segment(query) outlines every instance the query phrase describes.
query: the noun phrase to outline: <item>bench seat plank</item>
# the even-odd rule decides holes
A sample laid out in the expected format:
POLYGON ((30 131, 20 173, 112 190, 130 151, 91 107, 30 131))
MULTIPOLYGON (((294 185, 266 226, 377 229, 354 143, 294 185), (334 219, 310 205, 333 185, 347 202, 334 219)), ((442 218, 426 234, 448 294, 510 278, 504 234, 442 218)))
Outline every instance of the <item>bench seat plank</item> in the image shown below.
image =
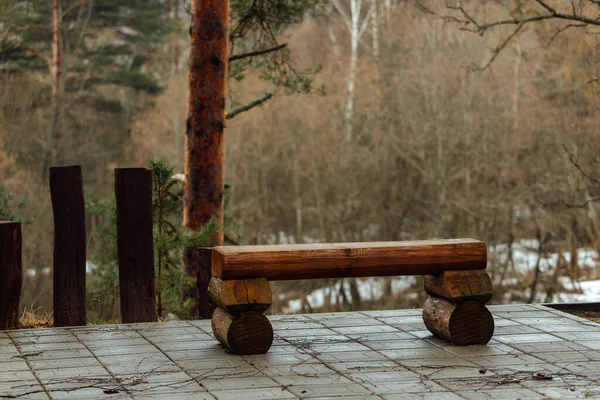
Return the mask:
POLYGON ((213 249, 212 258, 212 275, 223 280, 240 279, 265 278, 271 281, 305 279, 415 275, 436 275, 446 270, 462 270, 485 269, 487 265, 487 253, 485 243, 474 239, 451 239, 418 241, 317 244, 247 246, 218 246, 213 249))

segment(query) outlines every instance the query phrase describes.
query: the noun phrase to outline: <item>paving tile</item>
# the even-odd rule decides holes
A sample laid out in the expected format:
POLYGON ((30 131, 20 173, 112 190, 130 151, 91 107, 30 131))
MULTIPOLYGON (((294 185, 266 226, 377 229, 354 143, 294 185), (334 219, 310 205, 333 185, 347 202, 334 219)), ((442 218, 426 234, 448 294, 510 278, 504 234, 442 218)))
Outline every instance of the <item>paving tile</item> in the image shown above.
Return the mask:
POLYGON ((23 329, 19 330, 7 331, 6 334, 12 338, 30 336, 34 337, 48 335, 65 335, 66 333, 65 329, 59 328, 43 328, 41 329, 23 329))
POLYGON ((73 330, 71 332, 74 334, 76 338, 82 342, 105 340, 119 340, 129 338, 139 338, 141 337, 139 333, 135 331, 131 330, 105 330, 97 331, 89 329, 73 330))
POLYGON ((185 351, 203 350, 210 349, 214 349, 218 346, 212 341, 203 340, 199 341, 174 341, 154 342, 155 346, 159 348, 162 352, 185 351))
POLYGON ((16 359, 18 360, 1 362, 0 365, 0 372, 18 371, 29 370, 29 367, 27 363, 21 359, 16 359))
POLYGON ((339 372, 337 369, 323 364, 309 363, 300 363, 302 364, 282 365, 259 365, 255 367, 260 374, 271 377, 286 376, 297 376, 316 377, 323 375, 339 372))
POLYGON ((582 346, 583 346, 589 349, 596 350, 600 351, 600 341, 578 341, 574 342, 571 342, 582 346))
POLYGON ((365 317, 363 318, 342 318, 338 319, 318 320, 318 322, 325 326, 329 328, 356 327, 365 326, 373 326, 384 325, 384 323, 376 319, 372 318, 365 317))
POLYGON ((563 339, 571 341, 600 341, 600 330, 595 331, 575 332, 558 332, 554 333, 554 335, 563 339))
MULTIPOLYGON (((547 332, 549 331, 541 328, 517 324, 512 325, 506 325, 500 326, 496 325, 494 331, 494 337, 497 337, 499 335, 504 335, 527 334, 538 334, 542 332, 547 332)), ((567 327, 570 325, 565 325, 563 326, 567 327)))
POLYGON ((403 349, 435 349, 440 347, 436 345, 423 340, 415 340, 413 337, 413 340, 384 341, 364 342, 361 343, 371 349, 378 351, 394 350, 403 349))
POLYGON ((411 394, 420 393, 443 392, 447 390, 433 381, 424 380, 420 379, 420 380, 407 381, 375 382, 368 382, 362 383, 368 388, 375 391, 378 395, 401 394, 411 394))
POLYGON ((498 388, 489 388, 478 390, 460 390, 456 392, 456 394, 467 400, 498 399, 507 400, 519 400, 540 399, 540 394, 525 388, 513 388, 509 389, 500 387, 498 388))
POLYGON ((50 392, 51 399, 62 400, 62 399, 79 400, 83 400, 95 398, 99 398, 113 400, 132 399, 128 394, 119 392, 111 394, 106 392, 108 390, 101 388, 81 388, 77 389, 68 391, 54 391, 50 392))
MULTIPOLYGON (((192 321, 169 321, 165 322, 152 322, 140 323, 124 324, 112 325, 120 328, 118 329, 131 329, 135 330, 144 329, 170 329, 184 327, 189 327, 192 321)), ((208 321, 208 326, 210 326, 210 320, 199 321, 206 324, 208 321)))
POLYGON ((484 345, 458 346, 450 345, 443 346, 444 350, 457 356, 463 357, 480 356, 506 355, 513 354, 519 354, 523 352, 514 345, 496 344, 492 346, 484 345))
POLYGON ((259 388, 255 389, 241 389, 233 390, 213 391, 209 393, 219 400, 238 400, 242 399, 246 400, 263 399, 295 399, 297 397, 288 391, 281 388, 259 388))
POLYGON ((383 355, 373 351, 356 351, 352 352, 340 352, 326 353, 318 355, 318 360, 327 364, 334 363, 342 362, 347 363, 359 363, 373 361, 377 361, 386 360, 386 357, 383 355))
POLYGON ((529 310, 511 311, 493 311, 494 316, 498 316, 498 317, 511 319, 524 318, 536 318, 534 319, 543 318, 556 318, 557 316, 556 314, 550 311, 544 310, 533 310, 529 310))
POLYGON ((403 400, 408 399, 415 400, 419 399, 428 400, 462 400, 463 398, 456 394, 449 391, 441 392, 443 391, 437 391, 435 392, 413 393, 407 394, 403 393, 395 394, 383 395, 382 398, 388 400, 403 400))
POLYGON ((276 346, 283 346, 281 345, 289 346, 289 345, 298 347, 302 346, 306 346, 311 344, 328 343, 332 343, 349 342, 349 337, 339 334, 332 334, 330 335, 304 336, 300 336, 288 337, 287 338, 275 336, 273 345, 270 351, 276 346))
POLYGON ((17 336, 12 339, 14 343, 20 345, 37 344, 58 343, 77 342, 77 338, 68 332, 67 334, 47 335, 42 335, 34 336, 30 335, 26 336, 17 336))
POLYGON ((242 389, 263 388, 281 388, 281 385, 269 377, 263 376, 257 376, 253 377, 237 377, 224 379, 222 378, 205 378, 198 381, 210 392, 217 391, 242 389))
POLYGON ((499 386, 500 384, 503 388, 517 390, 525 388, 517 381, 512 381, 511 378, 505 378, 494 375, 487 375, 485 376, 478 376, 447 379, 436 379, 435 382, 441 386, 455 393, 462 391, 477 391, 491 389, 499 386))
POLYGON ((527 354, 518 354, 514 355, 504 355, 482 356, 470 357, 469 361, 480 366, 489 368, 509 366, 529 364, 544 363, 544 361, 527 354))
POLYGON ((434 358, 455 358, 457 356, 438 347, 430 347, 426 348, 415 348, 392 350, 383 350, 379 352, 390 359, 396 359, 405 360, 409 359, 434 358))
POLYGON ((161 354, 159 350, 153 345, 146 342, 146 344, 134 345, 111 346, 109 342, 105 347, 96 347, 90 349, 96 357, 104 357, 122 355, 146 355, 161 354))
POLYGON ((84 342, 85 346, 92 351, 99 350, 106 348, 106 347, 123 349, 121 348, 133 348, 138 349, 139 346, 146 346, 150 344, 145 338, 139 336, 137 337, 125 338, 113 339, 109 341, 104 339, 96 340, 89 340, 84 342))
MULTIPOLYGON (((272 323, 276 321, 286 321, 290 322, 297 321, 306 321, 311 319, 308 316, 299 314, 291 314, 285 315, 286 314, 282 314, 278 315, 269 315, 267 316, 268 318, 272 323)), ((312 314, 315 315, 317 314, 312 314)))
POLYGON ((600 379, 600 361, 591 361, 589 362, 557 362, 555 365, 562 368, 565 371, 571 372, 583 376, 587 376, 591 379, 600 379))
POLYGON ((370 325, 351 327, 338 327, 332 328, 335 332, 344 335, 362 335, 374 333, 399 332, 397 331, 399 330, 391 326, 385 325, 370 325))
POLYGON ((568 398, 600 398, 600 326, 538 305, 489 306, 495 317, 496 331, 492 340, 486 346, 455 346, 433 336, 424 327, 420 310, 394 310, 306 315, 268 316, 275 328, 275 342, 267 355, 238 357, 229 353, 212 337, 210 324, 208 320, 47 329, 0 332, 0 396, 33 392, 29 398, 49 398, 40 385, 40 379, 52 398, 83 399, 157 398, 161 399, 346 398, 350 399, 391 398, 405 399, 568 398), (116 388, 120 391, 113 393, 103 391, 116 388), (539 380, 550 375, 553 380, 539 380))
POLYGON ((381 371, 369 372, 360 371, 348 372, 348 376, 357 383, 363 384, 377 383, 398 382, 415 381, 421 379, 419 374, 403 367, 396 366, 396 367, 386 369, 381 371))
POLYGON ((209 347, 198 349, 167 351, 165 352, 169 357, 175 361, 195 360, 200 359, 205 359, 220 358, 230 356, 230 354, 220 344, 216 342, 211 342, 209 347))
POLYGON ((405 332, 423 331, 427 331, 425 325, 421 322, 422 323, 400 324, 392 324, 389 326, 405 332))
POLYGON ((4 396, 4 398, 47 399, 49 398, 44 389, 37 380, 32 379, 28 380, 15 382, 16 381, 0 381, 0 396, 4 396))
POLYGON ((352 383, 352 381, 346 377, 331 370, 328 374, 310 375, 277 376, 272 378, 275 380, 283 387, 295 386, 320 385, 348 385, 352 383))
POLYGON ((563 362, 570 362, 593 361, 600 361, 600 352, 596 351, 571 351, 569 352, 541 352, 535 353, 535 357, 550 363, 563 362))
MULTIPOLYGON (((264 355, 257 355, 243 356, 244 361, 245 361, 251 365, 282 365, 297 364, 306 362, 310 360, 314 362, 318 362, 317 361, 314 356, 315 355, 297 352, 292 354, 288 353, 284 354, 272 354, 268 353, 264 355)), ((339 354, 337 353, 330 353, 333 354, 339 354)))
POLYGON ((387 317, 415 316, 422 316, 422 309, 407 309, 405 310, 392 310, 370 311, 363 311, 360 313, 373 318, 380 318, 384 319, 387 317))
POLYGON ((47 369, 66 368, 73 368, 75 367, 80 368, 96 366, 102 365, 93 357, 81 357, 79 358, 55 359, 47 360, 43 360, 29 359, 28 361, 31 366, 31 368, 37 371, 42 371, 47 369))
POLYGON ((194 320, 192 321, 188 321, 188 324, 192 326, 200 329, 206 333, 208 333, 212 331, 211 325, 211 321, 209 320, 194 320))
POLYGON ((273 334, 277 337, 286 338, 296 337, 303 338, 311 338, 321 336, 330 336, 341 335, 338 332, 322 327, 321 328, 305 329, 275 329, 273 334))
POLYGON ((530 343, 511 343, 510 347, 532 355, 542 352, 566 352, 586 350, 589 351, 589 348, 583 345, 571 342, 565 341, 560 342, 552 342, 530 343))
POLYGON ((552 342, 561 342, 565 339, 549 334, 545 333, 540 333, 538 334, 528 334, 508 335, 504 335, 495 337, 495 340, 506 344, 523 343, 529 343, 552 342))
POLYGON ((32 381, 37 379, 32 372, 28 370, 25 371, 6 371, 0 372, 0 382, 5 382, 26 381, 32 381))
POLYGON ((411 368, 414 367, 427 367, 431 368, 450 367, 457 367, 461 366, 472 367, 473 363, 469 361, 473 358, 449 357, 444 358, 436 357, 431 358, 400 359, 394 361, 399 365, 411 368))
POLYGON ((320 329, 326 326, 318 321, 307 320, 305 321, 275 321, 270 324, 273 326, 274 331, 294 330, 301 329, 320 329))
MULTIPOLYGON (((169 393, 168 398, 170 400, 211 400, 216 398, 205 392, 203 393, 169 393)), ((139 400, 156 399, 163 400, 165 399, 165 395, 161 393, 144 393, 146 394, 133 395, 133 400, 139 400)))
POLYGON ((348 342, 344 342, 338 343, 334 342, 322 343, 313 343, 306 347, 304 351, 311 353, 323 354, 324 353, 351 352, 360 352, 369 351, 369 347, 367 347, 359 343, 350 341, 348 342))
POLYGON ((366 342, 381 341, 385 341, 387 342, 399 340, 414 340, 414 336, 409 333, 398 330, 394 330, 386 332, 363 333, 345 334, 345 336, 352 339, 362 343, 366 342))
POLYGON ((36 371, 37 378, 44 384, 49 381, 54 381, 60 379, 65 379, 87 377, 101 377, 106 378, 111 377, 109 373, 103 366, 99 365, 100 366, 83 367, 47 369, 36 371))
POLYGON ((464 378, 478 377, 494 375, 492 371, 485 370, 474 364, 471 366, 466 366, 440 367, 436 368, 428 367, 411 367, 411 370, 423 377, 434 380, 441 379, 464 378))
POLYGON ((337 363, 329 364, 328 366, 336 371, 346 374, 346 375, 354 373, 363 372, 379 372, 392 371, 399 368, 404 368, 398 364, 398 363, 388 359, 384 359, 376 361, 363 361, 359 363, 350 363, 352 362, 344 363, 337 363))
POLYGON ((74 342, 68 342, 46 343, 24 344, 18 345, 18 348, 21 353, 31 353, 43 351, 69 350, 78 350, 76 349, 85 350, 86 348, 84 345, 76 341, 74 342))
POLYGON ((232 368, 240 369, 246 367, 251 367, 245 360, 240 357, 223 357, 225 358, 203 359, 195 359, 179 361, 175 362, 179 367, 187 371, 208 371, 216 370, 214 371, 224 370, 232 368))
POLYGON ((287 390, 300 398, 313 398, 336 397, 359 396, 372 394, 367 388, 355 383, 332 383, 334 384, 313 385, 315 384, 289 386, 287 390))

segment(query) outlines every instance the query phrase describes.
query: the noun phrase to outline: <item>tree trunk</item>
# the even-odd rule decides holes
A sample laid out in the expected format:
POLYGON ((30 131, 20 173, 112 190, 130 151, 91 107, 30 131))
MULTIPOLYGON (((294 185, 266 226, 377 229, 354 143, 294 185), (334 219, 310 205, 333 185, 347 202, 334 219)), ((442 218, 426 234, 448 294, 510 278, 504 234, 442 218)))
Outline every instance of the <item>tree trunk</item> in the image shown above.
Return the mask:
MULTIPOLYGON (((224 153, 225 97, 228 58, 229 24, 229 1, 215 0, 192 0, 191 49, 189 64, 189 103, 186 136, 184 210, 183 225, 195 231, 214 217, 219 226, 212 236, 210 245, 214 246, 223 244, 224 173, 223 169, 224 153)), ((191 252, 186 251, 184 257, 184 266, 188 273, 193 271, 191 252)), ((198 293, 199 298, 198 310, 208 301, 208 293, 198 293)))

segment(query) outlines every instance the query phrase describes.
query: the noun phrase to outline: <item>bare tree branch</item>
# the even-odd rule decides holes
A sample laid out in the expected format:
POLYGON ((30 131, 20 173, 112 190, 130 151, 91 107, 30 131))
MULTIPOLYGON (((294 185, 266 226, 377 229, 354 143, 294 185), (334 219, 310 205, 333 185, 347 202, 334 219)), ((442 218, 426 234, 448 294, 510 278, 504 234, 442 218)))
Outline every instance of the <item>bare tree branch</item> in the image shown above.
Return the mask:
POLYGON ((491 65, 501 52, 508 44, 512 39, 516 37, 524 25, 522 24, 517 26, 517 28, 501 43, 492 51, 492 55, 488 61, 481 67, 470 67, 471 70, 476 71, 482 71, 486 69, 491 65))
POLYGON ((262 55, 281 50, 287 47, 287 43, 279 45, 269 48, 255 51, 236 55, 231 56, 228 61, 231 62, 242 59, 257 56, 262 55))
POLYGON ((239 114, 250 110, 253 108, 258 106, 269 100, 274 95, 271 93, 266 93, 265 95, 254 101, 246 105, 234 110, 226 115, 226 119, 228 120, 233 118, 239 114))

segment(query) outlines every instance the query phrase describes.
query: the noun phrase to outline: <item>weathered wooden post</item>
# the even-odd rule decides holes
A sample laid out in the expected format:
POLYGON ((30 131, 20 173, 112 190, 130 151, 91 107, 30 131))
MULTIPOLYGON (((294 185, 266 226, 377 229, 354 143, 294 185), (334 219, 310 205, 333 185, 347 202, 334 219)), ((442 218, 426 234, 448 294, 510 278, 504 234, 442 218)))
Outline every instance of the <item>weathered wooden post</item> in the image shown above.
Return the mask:
POLYGON ((144 168, 116 168, 115 173, 115 191, 117 211, 117 236, 121 314, 123 323, 150 322, 157 322, 154 261, 152 211, 152 171, 144 168))
POLYGON ((49 173, 49 181, 54 220, 53 286, 54 326, 79 326, 86 325, 86 302, 85 298, 86 286, 86 246, 85 209, 82 168, 79 164, 71 166, 51 167, 49 173))
POLYGON ((22 245, 21 224, 17 222, 4 221, 0 221, 0 277, 2 284, 0 287, 0 330, 18 329, 19 303, 21 293, 22 281, 22 245))
POLYGON ((423 321, 430 332, 457 345, 486 344, 492 337, 494 330, 494 322, 493 317, 485 305, 491 298, 493 294, 492 284, 489 276, 485 270, 471 270, 459 271, 444 271, 437 275, 426 275, 424 281, 425 289, 430 296, 423 306, 423 321))

